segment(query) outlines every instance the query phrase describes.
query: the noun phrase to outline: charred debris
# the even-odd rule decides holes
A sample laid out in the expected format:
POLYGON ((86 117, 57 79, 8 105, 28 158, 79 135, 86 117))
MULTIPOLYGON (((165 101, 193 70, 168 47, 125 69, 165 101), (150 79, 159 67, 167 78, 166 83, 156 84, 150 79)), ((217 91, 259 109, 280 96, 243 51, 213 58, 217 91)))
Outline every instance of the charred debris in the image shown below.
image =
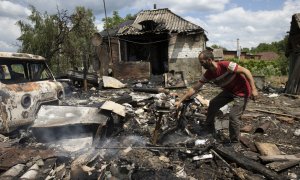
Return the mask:
POLYGON ((299 97, 281 93, 269 87, 261 91, 261 98, 255 102, 251 102, 241 120, 242 139, 239 145, 223 143, 228 136, 228 120, 227 113, 230 105, 222 108, 215 123, 216 129, 215 137, 204 133, 201 128, 209 101, 219 90, 209 85, 205 86, 201 93, 185 102, 181 109, 177 110, 172 107, 177 95, 183 92, 184 88, 178 88, 182 82, 173 82, 172 78, 165 82, 166 78, 156 77, 148 81, 133 81, 124 83, 112 77, 104 77, 98 87, 90 86, 88 92, 64 82, 66 97, 57 105, 46 105, 41 107, 33 123, 10 133, 1 135, 0 147, 1 153, 0 165, 1 169, 1 179, 298 179, 300 175, 300 152, 299 97))

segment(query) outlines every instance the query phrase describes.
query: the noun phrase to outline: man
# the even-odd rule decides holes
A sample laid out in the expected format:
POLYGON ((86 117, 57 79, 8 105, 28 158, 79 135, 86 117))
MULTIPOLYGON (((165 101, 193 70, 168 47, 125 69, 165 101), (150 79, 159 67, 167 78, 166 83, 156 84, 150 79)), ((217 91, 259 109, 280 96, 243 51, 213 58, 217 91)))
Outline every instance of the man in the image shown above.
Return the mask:
POLYGON ((204 83, 212 82, 221 87, 223 90, 221 93, 211 100, 208 109, 207 116, 205 124, 205 129, 210 133, 214 133, 214 119, 219 109, 228 103, 233 101, 233 105, 230 110, 229 117, 229 134, 231 143, 235 143, 239 142, 240 133, 239 120, 246 106, 248 98, 252 97, 254 99, 258 94, 257 90, 255 86, 253 76, 249 70, 233 62, 225 61, 215 62, 214 57, 212 51, 205 50, 199 54, 198 58, 200 63, 206 70, 206 71, 202 76, 199 81, 182 96, 179 101, 174 104, 178 108, 184 100, 190 97, 198 91, 202 87, 204 83))

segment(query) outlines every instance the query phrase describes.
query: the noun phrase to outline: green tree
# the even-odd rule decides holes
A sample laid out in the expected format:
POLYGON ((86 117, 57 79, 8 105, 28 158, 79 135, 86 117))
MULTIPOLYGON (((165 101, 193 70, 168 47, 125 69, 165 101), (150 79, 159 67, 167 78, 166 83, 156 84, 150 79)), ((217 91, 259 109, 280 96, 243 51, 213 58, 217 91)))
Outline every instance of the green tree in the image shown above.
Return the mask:
POLYGON ((226 48, 215 44, 214 43, 211 47, 211 48, 215 49, 219 49, 228 50, 226 48))
POLYGON ((17 39, 22 43, 18 51, 21 52, 35 54, 43 56, 49 61, 50 67, 54 68, 58 72, 62 72, 71 67, 82 65, 82 58, 84 54, 91 55, 93 52, 90 41, 92 35, 96 32, 96 28, 94 24, 95 19, 91 10, 86 9, 83 7, 76 7, 75 12, 69 15, 66 10, 58 11, 58 14, 50 15, 46 12, 42 14, 33 6, 30 6, 31 14, 28 18, 29 22, 20 21, 16 22, 19 26, 21 31, 21 36, 17 39))
POLYGON ((31 22, 27 23, 22 21, 18 21, 17 24, 20 28, 21 32, 21 36, 17 39, 22 42, 18 51, 23 52, 35 54, 43 56, 49 60, 59 51, 62 43, 67 36, 68 30, 67 23, 68 25, 68 18, 67 20, 63 11, 61 14, 52 15, 48 15, 46 11, 43 15, 33 6, 30 6, 31 11, 31 15, 29 15, 28 20, 31 22))
POLYGON ((133 20, 137 17, 135 15, 127 14, 125 18, 123 18, 120 16, 118 11, 113 11, 113 13, 112 17, 102 18, 102 22, 104 22, 104 29, 114 28, 115 27, 124 22, 128 20, 133 20))
POLYGON ((276 46, 275 46, 273 42, 273 44, 271 43, 272 44, 264 43, 260 43, 257 47, 253 49, 254 54, 255 53, 264 52, 268 51, 277 52, 276 46))
POLYGON ((285 36, 283 39, 283 40, 278 41, 270 43, 260 43, 257 47, 253 47, 250 52, 253 53, 257 53, 261 52, 270 51, 278 53, 280 55, 284 55, 285 53, 286 48, 288 39, 288 36, 285 36))
POLYGON ((242 52, 250 53, 252 51, 248 48, 242 48, 241 51, 242 52))
POLYGON ((91 59, 93 54, 94 54, 94 49, 90 41, 94 33, 97 32, 96 26, 94 24, 95 19, 91 10, 87 9, 83 7, 76 7, 74 14, 72 14, 70 19, 72 26, 67 38, 62 48, 62 52, 63 52, 65 57, 72 67, 76 67, 81 66, 84 59, 91 59))

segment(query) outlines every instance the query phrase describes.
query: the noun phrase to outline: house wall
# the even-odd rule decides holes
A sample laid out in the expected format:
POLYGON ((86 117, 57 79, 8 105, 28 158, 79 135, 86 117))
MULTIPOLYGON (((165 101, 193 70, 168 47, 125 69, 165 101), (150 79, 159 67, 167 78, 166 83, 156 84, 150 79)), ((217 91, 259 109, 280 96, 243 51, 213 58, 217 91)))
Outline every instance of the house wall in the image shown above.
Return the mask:
POLYGON ((206 48, 205 45, 206 42, 204 37, 203 34, 186 35, 176 34, 172 34, 169 42, 168 53, 168 59, 169 71, 173 70, 176 71, 182 71, 184 75, 184 78, 189 82, 191 82, 197 79, 201 76, 201 66, 198 60, 198 56, 201 51, 206 48))
POLYGON ((112 58, 112 63, 116 63, 119 62, 119 45, 118 38, 114 37, 111 39, 112 58))
POLYGON ((110 44, 110 48, 109 45, 109 44, 107 40, 104 40, 102 44, 99 46, 96 49, 99 61, 99 67, 100 67, 98 72, 101 76, 105 75, 105 76, 109 75, 109 73, 108 69, 113 69, 112 65, 114 64, 112 63, 118 63, 119 59, 119 52, 118 39, 116 38, 111 38, 110 44))
MULTIPOLYGON (((230 52, 226 51, 228 52, 224 51, 224 59, 226 60, 230 59, 237 58, 237 52, 236 51, 230 52)), ((240 55, 240 59, 247 59, 247 56, 245 52, 242 52, 240 55)))
POLYGON ((230 59, 238 57, 235 55, 237 54, 224 54, 224 59, 230 59))

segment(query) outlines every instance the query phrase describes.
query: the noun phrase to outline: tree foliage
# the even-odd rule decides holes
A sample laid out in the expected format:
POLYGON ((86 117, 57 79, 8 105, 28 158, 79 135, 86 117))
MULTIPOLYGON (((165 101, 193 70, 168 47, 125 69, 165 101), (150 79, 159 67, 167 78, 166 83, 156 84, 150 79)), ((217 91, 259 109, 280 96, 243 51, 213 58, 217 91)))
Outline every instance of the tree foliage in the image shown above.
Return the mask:
POLYGON ((241 51, 242 52, 250 53, 250 49, 248 48, 242 48, 241 51))
POLYGON ((123 18, 120 16, 118 11, 113 11, 113 13, 112 17, 102 18, 102 22, 104 22, 104 29, 114 28, 115 27, 124 22, 128 20, 134 20, 136 16, 135 15, 127 14, 126 17, 123 18))
POLYGON ((48 59, 51 59, 54 55, 60 48, 60 46, 66 37, 68 32, 67 23, 68 25, 68 19, 62 14, 66 12, 64 12, 59 15, 48 15, 46 11, 43 15, 34 8, 36 7, 30 6, 31 11, 31 15, 29 15, 28 20, 30 22, 18 21, 16 25, 19 25, 21 31, 21 35, 18 39, 22 44, 18 51, 23 52, 37 54, 43 56, 48 59))
POLYGON ((31 11, 31 15, 28 16, 28 21, 18 21, 17 24, 20 27, 21 35, 18 39, 21 43, 18 51, 20 52, 36 54, 43 56, 49 61, 51 67, 54 68, 58 73, 71 67, 81 66, 83 54, 93 54, 90 40, 92 36, 96 31, 96 28, 94 24, 95 19, 91 10, 80 7, 76 7, 74 13, 70 14, 65 10, 58 11, 57 14, 50 15, 46 12, 40 13, 34 6, 30 6, 31 11))
MULTIPOLYGON (((279 58, 275 60, 271 61, 259 60, 249 60, 229 59, 232 61, 236 62, 242 66, 247 68, 256 75, 275 76, 287 75, 288 73, 288 60, 285 55, 285 51, 287 46, 288 36, 285 36, 282 40, 270 43, 261 43, 256 47, 252 47, 251 49, 247 48, 242 48, 242 52, 244 52, 252 54, 256 54, 262 52, 267 52, 269 51, 277 53, 279 56, 279 58)), ((222 48, 221 46, 215 45, 210 46, 213 48, 222 48)))
POLYGON ((251 49, 251 53, 256 53, 268 51, 275 52, 279 54, 280 55, 284 55, 285 53, 286 48, 288 39, 288 36, 285 36, 282 40, 270 43, 261 43, 256 47, 251 49))
POLYGON ((226 48, 215 44, 214 43, 211 47, 211 48, 215 49, 219 49, 228 50, 226 48))

